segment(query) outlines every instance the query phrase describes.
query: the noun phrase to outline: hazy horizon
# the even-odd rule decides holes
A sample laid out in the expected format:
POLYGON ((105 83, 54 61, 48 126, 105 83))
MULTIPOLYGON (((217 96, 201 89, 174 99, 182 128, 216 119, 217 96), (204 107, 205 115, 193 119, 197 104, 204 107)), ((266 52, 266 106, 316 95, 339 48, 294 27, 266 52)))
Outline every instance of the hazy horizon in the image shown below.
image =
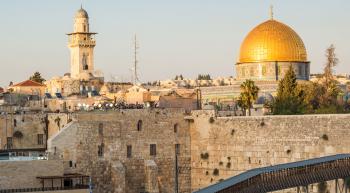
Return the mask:
MULTIPOLYGON (((248 1, 240 0, 235 1, 229 0, 180 0, 176 1, 164 0, 155 0, 143 1, 139 0, 97 1, 85 0, 82 5, 88 12, 90 19, 90 30, 98 33, 96 37, 95 58, 95 68, 104 72, 107 81, 112 77, 117 77, 116 81, 130 81, 131 75, 130 69, 133 61, 132 49, 133 37, 136 32, 140 43, 139 57, 139 77, 142 82, 174 78, 177 74, 183 74, 185 78, 194 78, 199 74, 209 74, 213 77, 224 76, 222 77, 235 76, 234 65, 238 57, 240 45, 248 32, 256 26, 269 18, 269 7, 272 3, 274 7, 274 18, 290 26, 300 35, 307 49, 308 59, 311 63, 311 73, 320 73, 326 60, 324 54, 327 47, 331 44, 336 45, 336 53, 340 61, 335 73, 350 73, 350 56, 348 52, 350 45, 350 41, 347 37, 350 32, 350 26, 348 20, 350 16, 350 1, 343 0, 327 1, 316 1, 288 0, 284 1, 272 0, 267 1, 255 0, 248 1)), ((77 0, 65 0, 55 1, 35 0, 29 1, 19 0, 1 1, 0 8, 1 35, 0 62, 1 66, 0 75, 0 87, 6 87, 10 81, 17 82, 27 79, 36 71, 41 72, 45 79, 49 79, 55 76, 60 76, 69 71, 69 53, 66 33, 73 31, 73 20, 75 13, 80 7, 81 1, 77 0)))

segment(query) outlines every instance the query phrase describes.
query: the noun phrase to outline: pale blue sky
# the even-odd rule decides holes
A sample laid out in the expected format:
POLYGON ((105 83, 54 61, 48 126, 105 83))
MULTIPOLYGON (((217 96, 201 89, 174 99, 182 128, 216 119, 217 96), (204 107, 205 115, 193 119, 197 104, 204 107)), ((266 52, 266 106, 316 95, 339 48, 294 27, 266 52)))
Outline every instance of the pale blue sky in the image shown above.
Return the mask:
MULTIPOLYGON (((139 74, 141 81, 147 81, 171 78, 180 73, 187 77, 196 77, 198 73, 210 73, 213 77, 235 75, 234 64, 237 59, 240 45, 247 33, 255 26, 269 18, 268 12, 270 4, 274 5, 275 18, 292 27, 302 37, 308 52, 308 58, 311 62, 311 73, 321 72, 325 61, 324 51, 331 43, 335 44, 340 63, 336 69, 337 73, 350 73, 350 57, 349 53, 350 45, 350 0, 344 0, 206 0, 84 0, 84 8, 88 11, 90 18, 90 30, 98 32, 95 53, 95 68, 103 71, 107 80, 112 76, 117 76, 120 80, 129 81, 131 76, 130 70, 132 63, 132 38, 134 33, 138 34, 140 45, 140 61, 139 74)), ((0 4, 0 23, 1 27, 0 44, 0 86, 7 86, 10 81, 18 82, 27 78, 35 71, 40 71, 46 79, 69 72, 69 51, 67 47, 67 38, 65 34, 72 31, 74 14, 80 6, 81 0, 2 0, 0 4)))

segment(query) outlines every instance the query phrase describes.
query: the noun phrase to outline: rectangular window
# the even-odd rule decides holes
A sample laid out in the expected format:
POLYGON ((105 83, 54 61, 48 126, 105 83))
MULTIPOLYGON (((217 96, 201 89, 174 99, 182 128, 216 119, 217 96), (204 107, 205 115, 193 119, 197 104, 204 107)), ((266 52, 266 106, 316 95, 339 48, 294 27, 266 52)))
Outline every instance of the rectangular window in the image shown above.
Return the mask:
POLYGON ((44 137, 43 136, 45 135, 41 134, 38 134, 37 137, 37 141, 38 145, 43 145, 44 143, 44 137))
POLYGON ((132 156, 132 146, 131 145, 127 145, 127 158, 131 158, 132 156))
POLYGON ((150 144, 150 155, 152 156, 156 156, 156 144, 150 144))
POLYGON ((7 149, 12 149, 13 147, 13 142, 12 137, 7 137, 7 149))
POLYGON ((102 144, 98 146, 98 155, 99 157, 103 157, 104 153, 104 145, 102 142, 102 144))
POLYGON ((175 144, 175 151, 176 155, 179 155, 180 153, 180 144, 175 144))
POLYGON ((298 73, 301 77, 303 74, 303 69, 301 65, 299 65, 298 68, 298 73))

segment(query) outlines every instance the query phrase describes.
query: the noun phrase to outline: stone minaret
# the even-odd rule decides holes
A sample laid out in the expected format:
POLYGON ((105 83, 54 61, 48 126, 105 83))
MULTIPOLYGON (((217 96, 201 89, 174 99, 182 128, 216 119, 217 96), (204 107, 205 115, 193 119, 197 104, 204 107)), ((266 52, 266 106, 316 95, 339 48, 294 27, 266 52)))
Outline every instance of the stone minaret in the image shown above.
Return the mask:
POLYGON ((71 77, 73 78, 80 79, 82 74, 91 74, 94 70, 94 57, 93 53, 96 43, 94 37, 95 33, 89 32, 89 18, 87 12, 82 8, 77 11, 75 16, 74 23, 74 32, 67 34, 69 38, 68 47, 70 48, 71 56, 70 62, 71 68, 71 77))

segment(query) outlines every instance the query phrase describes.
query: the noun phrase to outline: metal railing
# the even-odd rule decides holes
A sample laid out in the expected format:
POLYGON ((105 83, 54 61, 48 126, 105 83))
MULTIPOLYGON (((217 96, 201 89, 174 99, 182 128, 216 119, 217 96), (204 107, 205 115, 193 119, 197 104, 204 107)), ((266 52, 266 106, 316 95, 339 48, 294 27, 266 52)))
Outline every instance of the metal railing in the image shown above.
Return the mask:
POLYGON ((56 187, 32 188, 28 188, 10 189, 0 189, 0 193, 7 193, 24 192, 31 192, 48 191, 54 191, 69 190, 86 189, 90 188, 89 187, 89 185, 81 185, 77 184, 77 185, 69 187, 56 187))

